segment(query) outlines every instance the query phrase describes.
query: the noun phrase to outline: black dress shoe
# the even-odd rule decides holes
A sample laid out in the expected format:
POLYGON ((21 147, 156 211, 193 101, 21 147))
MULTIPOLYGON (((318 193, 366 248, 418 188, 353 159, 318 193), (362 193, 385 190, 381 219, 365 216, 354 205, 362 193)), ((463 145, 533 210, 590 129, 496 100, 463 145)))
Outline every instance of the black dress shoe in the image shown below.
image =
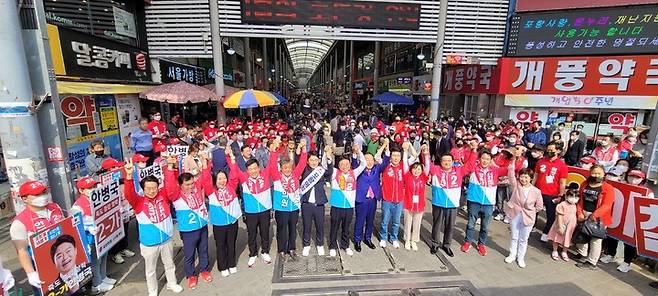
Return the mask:
POLYGON ((364 241, 364 244, 368 246, 371 249, 376 249, 376 247, 373 242, 369 240, 365 240, 367 241, 364 241))
POLYGON ((357 252, 361 252, 362 249, 360 243, 359 244, 355 244, 355 249, 357 252))
POLYGON ((298 257, 295 250, 291 250, 289 254, 292 261, 297 261, 298 257))
POLYGON ((438 248, 434 246, 430 246, 430 254, 436 254, 437 252, 437 250, 438 248))
POLYGON ((448 247, 443 246, 443 247, 440 248, 447 254, 445 255, 448 255, 450 257, 454 257, 454 254, 452 250, 448 247))
POLYGON ((287 256, 286 252, 281 252, 279 253, 280 259, 283 261, 281 262, 285 262, 287 261, 286 254, 287 256))

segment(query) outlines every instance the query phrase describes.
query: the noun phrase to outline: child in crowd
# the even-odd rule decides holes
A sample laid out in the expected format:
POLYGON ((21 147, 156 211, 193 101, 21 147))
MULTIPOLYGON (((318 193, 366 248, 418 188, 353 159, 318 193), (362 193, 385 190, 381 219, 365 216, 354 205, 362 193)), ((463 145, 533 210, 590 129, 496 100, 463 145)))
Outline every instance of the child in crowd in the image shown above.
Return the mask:
POLYGON ((555 260, 559 260, 558 248, 561 246, 563 250, 562 251, 561 256, 564 261, 569 261, 569 259, 567 251, 571 244, 571 238, 577 223, 576 209, 576 205, 579 199, 579 193, 577 188, 572 188, 576 186, 571 185, 566 194, 566 199, 556 206, 556 211, 557 217, 550 230, 548 235, 548 239, 553 241, 553 251, 551 257, 555 260))

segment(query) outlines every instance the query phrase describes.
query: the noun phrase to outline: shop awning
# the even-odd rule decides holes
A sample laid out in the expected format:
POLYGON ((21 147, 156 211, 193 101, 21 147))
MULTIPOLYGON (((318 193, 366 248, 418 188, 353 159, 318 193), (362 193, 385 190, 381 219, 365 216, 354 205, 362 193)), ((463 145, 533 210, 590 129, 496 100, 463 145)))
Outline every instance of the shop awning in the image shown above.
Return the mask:
POLYGON ((100 83, 84 82, 62 81, 57 81, 58 93, 63 94, 129 94, 145 92, 151 89, 154 85, 136 85, 120 84, 100 83))

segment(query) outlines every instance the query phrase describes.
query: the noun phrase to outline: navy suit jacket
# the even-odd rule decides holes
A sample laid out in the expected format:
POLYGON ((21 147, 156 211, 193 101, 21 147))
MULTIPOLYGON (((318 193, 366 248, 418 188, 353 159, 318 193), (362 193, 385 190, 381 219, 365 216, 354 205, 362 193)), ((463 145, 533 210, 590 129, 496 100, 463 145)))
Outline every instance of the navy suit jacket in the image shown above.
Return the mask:
MULTIPOLYGON (((328 201, 324 187, 326 182, 330 182, 334 169, 333 165, 329 165, 322 179, 319 180, 314 186, 315 191, 316 195, 315 204, 318 205, 325 205, 328 201)), ((307 165, 302 175, 300 182, 304 180, 313 170, 307 165)), ((312 189, 306 192, 306 193, 302 195, 301 202, 304 203, 308 203, 312 189)))
POLYGON ((226 160, 226 156, 225 149, 227 148, 216 148, 212 153, 212 166, 213 164, 212 171, 213 175, 215 175, 219 170, 223 171, 228 175, 230 170, 228 164, 226 160))

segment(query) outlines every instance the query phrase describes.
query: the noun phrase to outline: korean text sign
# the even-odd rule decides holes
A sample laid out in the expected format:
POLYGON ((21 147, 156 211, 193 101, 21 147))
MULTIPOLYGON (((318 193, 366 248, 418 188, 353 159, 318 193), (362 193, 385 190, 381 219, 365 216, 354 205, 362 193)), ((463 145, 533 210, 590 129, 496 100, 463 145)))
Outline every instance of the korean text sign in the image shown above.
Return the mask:
POLYGON ((35 266, 40 278, 44 283, 41 287, 42 294, 50 296, 71 295, 77 292, 91 279, 92 273, 91 267, 86 251, 87 245, 86 241, 81 240, 80 230, 84 231, 82 227, 82 220, 80 216, 76 216, 67 218, 41 232, 36 234, 30 238, 30 244, 33 254, 35 266))
POLYGON ((94 224, 96 229, 96 233, 94 237, 97 256, 100 257, 106 254, 110 248, 117 244, 125 235, 122 218, 122 199, 119 188, 119 181, 115 179, 107 183, 92 191, 91 196, 92 214, 94 218, 94 224))
MULTIPOLYGON (((624 7, 533 13, 523 13, 513 16, 510 25, 510 36, 507 51, 507 56, 544 56, 610 54, 654 54, 658 45, 658 5, 648 5, 646 6, 624 7)), ((539 2, 551 2, 549 1, 535 1, 539 2)))
POLYGON ((498 72, 496 71, 496 67, 488 65, 460 65, 446 68, 442 85, 442 92, 447 93, 498 93, 498 72))
POLYGON ((538 94, 561 95, 614 95, 655 96, 658 92, 658 56, 630 56, 562 57, 512 58, 503 58, 499 60, 501 80, 501 93, 510 94, 538 94))
POLYGON ((653 258, 658 260, 658 199, 652 198, 638 198, 635 202, 635 215, 637 223, 635 228, 637 241, 637 250, 640 255, 653 258))

